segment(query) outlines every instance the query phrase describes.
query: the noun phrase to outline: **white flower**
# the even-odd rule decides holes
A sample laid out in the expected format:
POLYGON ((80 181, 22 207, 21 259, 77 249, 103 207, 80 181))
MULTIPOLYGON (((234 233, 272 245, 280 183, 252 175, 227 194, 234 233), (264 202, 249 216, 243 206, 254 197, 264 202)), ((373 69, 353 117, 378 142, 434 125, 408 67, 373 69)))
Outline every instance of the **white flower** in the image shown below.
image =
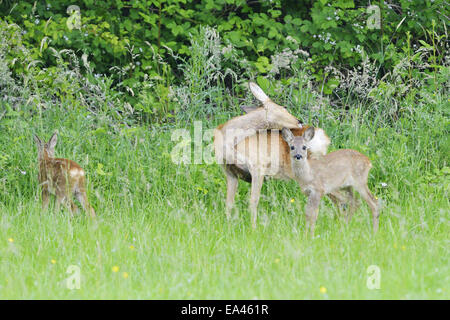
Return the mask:
POLYGON ((290 41, 296 44, 299 42, 291 36, 290 35, 285 38, 287 39, 285 40, 290 41))
POLYGON ((222 54, 226 54, 231 52, 233 48, 231 44, 229 44, 229 45, 222 48, 222 54))

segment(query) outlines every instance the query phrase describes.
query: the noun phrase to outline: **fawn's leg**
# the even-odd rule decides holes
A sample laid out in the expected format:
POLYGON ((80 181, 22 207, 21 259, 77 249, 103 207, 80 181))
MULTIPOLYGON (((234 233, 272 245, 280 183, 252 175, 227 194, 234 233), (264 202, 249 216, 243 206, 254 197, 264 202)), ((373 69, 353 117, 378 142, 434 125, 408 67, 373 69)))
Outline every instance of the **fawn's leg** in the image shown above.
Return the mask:
POLYGON ((307 233, 309 228, 311 237, 315 237, 314 236, 315 223, 317 219, 319 206, 322 195, 322 194, 316 191, 311 191, 308 196, 308 198, 305 211, 307 224, 306 223, 305 233, 307 233))
POLYGON ((362 198, 366 201, 370 208, 372 212, 373 228, 373 232, 376 233, 378 229, 379 222, 379 218, 378 205, 376 200, 370 191, 367 185, 367 184, 361 186, 355 187, 356 189, 360 194, 362 198))
POLYGON ((349 203, 347 212, 346 213, 346 222, 349 223, 354 213, 358 207, 358 203, 353 191, 352 187, 346 187, 344 189, 348 196, 349 203))
POLYGON ((251 212, 251 216, 252 228, 255 229, 256 227, 258 202, 259 202, 261 188, 264 180, 264 176, 256 172, 255 171, 252 175, 251 195, 249 207, 251 212))
POLYGON ((55 210, 58 214, 60 212, 61 204, 64 200, 64 196, 63 196, 56 194, 56 199, 55 210))
POLYGON ((73 211, 78 209, 76 205, 73 203, 72 199, 65 195, 57 194, 56 199, 56 207, 55 211, 59 213, 61 209, 61 204, 63 204, 71 214, 71 216, 73 216, 75 212, 73 211))
POLYGON ((47 187, 46 186, 42 186, 42 209, 45 211, 47 211, 49 203, 49 192, 47 187))
POLYGON ((79 209, 77 205, 72 201, 74 200, 70 200, 69 202, 70 206, 70 210, 72 213, 72 215, 78 214, 79 213, 79 209))
POLYGON ((95 217, 96 215, 94 210, 90 205, 88 201, 86 192, 84 190, 76 193, 76 197, 82 206, 86 213, 87 215, 88 213, 91 217, 95 217))
POLYGON ((342 207, 346 205, 348 201, 344 194, 343 194, 339 191, 334 191, 334 192, 327 194, 327 196, 333 203, 336 207, 339 215, 340 217, 342 214, 342 207))
POLYGON ((235 196, 238 184, 238 178, 232 173, 227 170, 225 170, 227 182, 227 188, 226 209, 226 216, 229 220, 231 217, 231 212, 233 208, 235 201, 235 196))

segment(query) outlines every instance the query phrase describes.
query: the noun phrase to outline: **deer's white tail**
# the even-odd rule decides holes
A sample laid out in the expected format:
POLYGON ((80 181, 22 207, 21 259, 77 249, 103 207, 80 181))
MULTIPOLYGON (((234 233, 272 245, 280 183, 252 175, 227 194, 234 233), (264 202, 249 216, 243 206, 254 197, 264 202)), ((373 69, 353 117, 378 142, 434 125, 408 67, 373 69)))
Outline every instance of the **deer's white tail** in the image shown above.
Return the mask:
POLYGON ((330 139, 329 138, 321 128, 315 128, 315 133, 313 139, 309 141, 308 145, 312 154, 320 155, 324 156, 327 153, 328 147, 330 143, 330 139))
POLYGON ((264 92, 257 84, 253 82, 249 82, 249 86, 251 91, 256 98, 264 104, 265 103, 270 101, 270 99, 264 92))

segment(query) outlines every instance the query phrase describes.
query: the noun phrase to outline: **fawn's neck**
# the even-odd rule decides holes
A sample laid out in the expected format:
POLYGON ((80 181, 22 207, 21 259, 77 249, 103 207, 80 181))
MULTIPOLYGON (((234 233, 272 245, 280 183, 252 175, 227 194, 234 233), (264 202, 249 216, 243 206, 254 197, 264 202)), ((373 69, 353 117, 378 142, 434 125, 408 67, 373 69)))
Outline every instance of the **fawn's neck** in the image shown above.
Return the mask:
POLYGON ((45 169, 45 163, 50 162, 52 158, 48 155, 48 152, 44 150, 40 156, 39 156, 38 160, 40 167, 44 167, 45 169))
POLYGON ((307 159, 306 159, 302 161, 297 161, 293 159, 292 162, 292 169, 295 177, 297 181, 301 183, 303 185, 307 184, 312 181, 313 177, 313 175, 309 160, 307 159))

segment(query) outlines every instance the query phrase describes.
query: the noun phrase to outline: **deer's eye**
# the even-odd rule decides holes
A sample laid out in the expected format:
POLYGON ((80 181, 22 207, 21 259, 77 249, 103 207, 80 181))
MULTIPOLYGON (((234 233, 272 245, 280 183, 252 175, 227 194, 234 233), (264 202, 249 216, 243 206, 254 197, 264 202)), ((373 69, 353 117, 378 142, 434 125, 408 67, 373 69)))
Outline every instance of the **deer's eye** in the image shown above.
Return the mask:
POLYGON ((306 146, 302 146, 304 147, 301 149, 306 150, 307 149, 306 146))
POLYGON ((291 146, 290 149, 293 150, 296 148, 293 146, 291 146))

